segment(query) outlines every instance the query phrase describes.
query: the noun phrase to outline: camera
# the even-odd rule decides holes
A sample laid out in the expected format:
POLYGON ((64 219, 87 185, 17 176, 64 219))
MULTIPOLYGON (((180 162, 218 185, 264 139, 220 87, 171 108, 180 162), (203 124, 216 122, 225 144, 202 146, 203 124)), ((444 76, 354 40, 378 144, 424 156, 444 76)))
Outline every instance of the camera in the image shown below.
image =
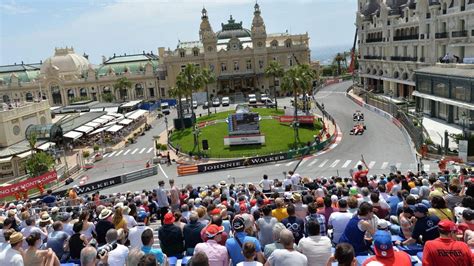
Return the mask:
POLYGON ((114 244, 107 244, 99 248, 97 254, 97 258, 99 259, 104 256, 109 252, 113 250, 117 247, 117 243, 112 243, 114 244))

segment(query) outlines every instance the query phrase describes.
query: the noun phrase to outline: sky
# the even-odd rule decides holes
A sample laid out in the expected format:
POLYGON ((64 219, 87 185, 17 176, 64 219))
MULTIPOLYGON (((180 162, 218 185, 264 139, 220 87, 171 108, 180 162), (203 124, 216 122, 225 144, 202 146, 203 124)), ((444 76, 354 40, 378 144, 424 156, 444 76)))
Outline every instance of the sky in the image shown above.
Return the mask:
MULTIPOLYGON (((115 54, 129 54, 147 52, 157 53, 158 47, 175 48, 179 40, 184 41, 197 41, 203 5, 207 9, 210 22, 215 32, 221 29, 221 23, 226 22, 231 14, 237 22, 243 21, 243 27, 251 29, 255 0, 28 0, 0 0, 0 65, 19 63, 36 63, 53 55, 55 47, 72 46, 77 54, 89 54, 89 61, 94 64, 100 64, 103 56, 109 57, 115 54)), ((357 0, 258 0, 268 34, 288 31, 295 34, 308 32, 310 38, 310 46, 313 51, 312 58, 319 58, 314 52, 337 48, 349 50, 352 45, 355 31, 354 25, 357 0)))

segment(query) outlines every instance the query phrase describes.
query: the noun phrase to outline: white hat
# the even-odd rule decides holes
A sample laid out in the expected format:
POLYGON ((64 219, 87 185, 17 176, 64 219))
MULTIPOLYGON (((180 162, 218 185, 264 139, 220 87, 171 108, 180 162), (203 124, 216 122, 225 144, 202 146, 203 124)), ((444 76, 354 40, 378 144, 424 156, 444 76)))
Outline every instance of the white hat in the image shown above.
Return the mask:
POLYGON ((59 210, 59 208, 57 207, 53 207, 51 210, 52 213, 58 212, 59 210))
POLYGON ((380 230, 383 230, 388 229, 391 224, 387 220, 383 219, 379 219, 377 224, 377 228, 380 230))
POLYGON ((115 209, 120 207, 121 208, 125 207, 124 206, 123 202, 121 202, 117 203, 114 207, 115 209))

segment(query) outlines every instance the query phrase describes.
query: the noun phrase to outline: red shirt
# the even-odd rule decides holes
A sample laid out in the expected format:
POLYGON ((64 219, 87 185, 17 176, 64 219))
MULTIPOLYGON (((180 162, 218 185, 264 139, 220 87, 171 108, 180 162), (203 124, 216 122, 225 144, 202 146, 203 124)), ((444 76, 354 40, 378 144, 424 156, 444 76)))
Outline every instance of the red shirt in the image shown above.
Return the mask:
POLYGON ((366 170, 364 170, 356 171, 354 174, 354 180, 359 187, 360 178, 361 179, 362 177, 366 177, 365 178, 368 186, 368 182, 367 178, 366 178, 369 171, 367 168, 366 170))
POLYGON ((432 240, 426 242, 423 252, 423 258, 422 262, 423 266, 439 265, 440 266, 454 265, 459 266, 472 266, 473 264, 471 256, 472 256, 471 251, 467 244, 463 242, 454 240, 449 238, 443 238, 439 237, 439 238, 432 240))
POLYGON ((367 259, 363 262, 362 266, 371 266, 370 262, 377 262, 381 264, 374 263, 374 265, 378 265, 393 266, 393 265, 400 266, 411 266, 412 264, 410 256, 406 253, 402 251, 394 251, 394 256, 385 258, 386 257, 381 257, 373 256, 367 259))

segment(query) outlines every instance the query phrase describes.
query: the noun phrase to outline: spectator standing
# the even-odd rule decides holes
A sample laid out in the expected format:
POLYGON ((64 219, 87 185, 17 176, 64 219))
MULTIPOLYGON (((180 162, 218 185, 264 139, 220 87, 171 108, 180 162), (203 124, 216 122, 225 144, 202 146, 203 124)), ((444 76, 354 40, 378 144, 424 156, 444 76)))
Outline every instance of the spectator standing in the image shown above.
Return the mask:
POLYGON ((267 174, 263 175, 263 179, 259 182, 259 186, 262 188, 262 192, 265 193, 271 193, 271 190, 273 186, 273 180, 269 180, 267 174))
POLYGON ((64 245, 68 243, 67 241, 69 237, 68 234, 63 231, 63 226, 61 222, 57 221, 53 223, 53 229, 55 230, 48 235, 47 243, 47 247, 52 249, 56 255, 58 259, 62 260, 63 258, 64 253, 65 255, 64 245))
POLYGON ((331 241, 328 237, 324 236, 320 236, 320 230, 319 225, 316 221, 312 220, 307 223, 308 232, 309 236, 304 238, 299 241, 297 250, 307 257, 308 261, 308 265, 317 266, 324 266, 326 263, 326 259, 331 256, 331 248, 332 246, 331 241))
POLYGON ((190 215, 189 218, 189 223, 185 225, 183 229, 184 241, 186 253, 187 256, 190 256, 194 254, 194 249, 197 244, 202 242, 201 233, 201 232, 205 226, 205 225, 199 222, 198 221, 198 217, 199 218, 197 213, 193 211, 190 215))
POLYGON ((87 244, 88 243, 86 237, 80 233, 84 224, 81 222, 76 222, 73 227, 74 233, 69 239, 68 241, 68 245, 70 252, 70 258, 74 260, 76 260, 80 259, 80 252, 87 244))
POLYGON ((224 231, 224 227, 212 224, 207 226, 205 230, 207 241, 202 243, 197 244, 194 250, 194 253, 202 252, 206 254, 208 258, 210 266, 229 266, 229 259, 226 247, 219 244, 221 240, 222 234, 224 231))
POLYGON ((168 212, 169 204, 168 200, 167 193, 164 188, 165 182, 161 179, 158 183, 159 187, 155 191, 157 199, 158 209, 159 207, 159 213, 161 224, 165 223, 164 222, 164 217, 167 213, 168 212))
POLYGON ((183 231, 178 226, 174 225, 175 219, 173 213, 170 212, 164 215, 164 224, 160 227, 158 235, 160 242, 160 246, 165 254, 169 257, 173 257, 181 258, 183 257, 184 245, 183 231))
POLYGON ((46 205, 50 207, 54 206, 54 205, 56 201, 56 197, 52 195, 52 190, 50 189, 47 190, 47 195, 42 198, 42 202, 46 204, 46 205))
POLYGON ((449 220, 443 220, 438 223, 438 228, 440 237, 426 242, 423 252, 423 265, 430 266, 445 266, 449 265, 464 266, 469 266, 473 265, 472 258, 472 252, 466 243, 456 240, 456 233, 457 229, 455 223, 449 220))
POLYGON ((412 265, 410 256, 406 253, 402 251, 394 251, 391 238, 391 234, 386 231, 380 230, 375 233, 373 238, 374 242, 374 247, 375 255, 367 259, 363 262, 362 266, 371 265, 387 265, 408 266, 412 265))
POLYGON ((141 249, 143 244, 142 243, 141 237, 143 232, 148 229, 152 230, 151 229, 150 227, 146 226, 145 221, 147 219, 148 215, 145 211, 139 211, 137 217, 137 226, 133 227, 129 231, 128 239, 130 240, 130 248, 132 248, 141 249))
POLYGON ((255 244, 257 252, 257 260, 263 263, 264 259, 261 250, 260 242, 255 238, 247 235, 245 231, 245 222, 243 218, 238 215, 233 221, 232 226, 234 233, 234 237, 227 239, 225 246, 226 246, 227 250, 232 261, 235 265, 245 260, 242 253, 242 248, 244 243, 248 242, 252 242, 255 244))
POLYGON ((350 220, 353 216, 352 214, 347 211, 347 202, 344 198, 338 201, 339 211, 335 212, 332 213, 329 218, 328 223, 328 227, 333 229, 332 242, 336 244, 339 243, 339 240, 345 229, 350 220))
POLYGON ((284 201, 282 198, 278 198, 274 200, 276 201, 275 202, 276 207, 273 211, 272 209, 272 216, 274 217, 280 222, 285 218, 289 217, 288 216, 287 210, 284 205, 284 201))
POLYGON ((304 266, 308 265, 308 261, 305 255, 302 254, 294 249, 294 237, 292 232, 287 229, 283 229, 280 233, 280 241, 284 248, 285 249, 279 249, 274 251, 268 259, 265 265, 268 266, 286 266, 290 265, 295 266, 304 266))
POLYGON ((253 242, 246 242, 243 246, 243 250, 242 252, 245 258, 245 261, 238 263, 237 266, 263 266, 263 264, 261 262, 255 261, 256 254, 255 245, 253 242))
POLYGON ((357 172, 356 170, 353 176, 353 178, 358 188, 368 187, 368 180, 367 175, 369 171, 369 169, 365 161, 365 160, 362 159, 361 161, 363 164, 364 165, 360 164, 357 167, 357 172), (365 169, 362 168, 364 168, 363 165, 365 166, 365 169))
POLYGON ((22 233, 18 232, 16 232, 11 235, 9 239, 10 247, 5 248, 5 249, 0 252, 0 261, 2 265, 3 266, 22 266, 24 265, 24 261, 22 255, 23 250, 22 249, 22 245, 24 237, 23 237, 22 233))
POLYGON ((299 240, 304 237, 304 220, 295 216, 295 208, 293 204, 291 204, 287 206, 287 212, 289 216, 281 221, 281 223, 285 225, 285 227, 293 233, 295 243, 298 244, 299 240))
POLYGON ((426 241, 435 239, 439 237, 439 233, 437 229, 437 226, 439 222, 439 217, 435 216, 428 215, 428 209, 423 203, 419 203, 415 205, 415 209, 414 214, 417 219, 413 230, 411 238, 408 239, 400 243, 402 245, 409 245, 420 241, 420 235, 422 238, 422 242, 426 244, 426 241))
POLYGON ((167 261, 166 256, 162 251, 163 250, 153 248, 154 239, 153 232, 151 228, 146 228, 141 235, 141 245, 142 243, 141 251, 142 251, 146 254, 152 254, 158 262, 162 265, 167 261))
POLYGON ((373 213, 371 204, 367 202, 363 202, 360 206, 357 214, 349 221, 345 230, 340 239, 340 243, 348 243, 352 245, 354 249, 356 255, 367 255, 368 248, 365 242, 365 235, 367 231, 371 234, 374 234, 375 231, 371 224, 367 221, 372 219, 373 213))
MULTIPOLYGON (((307 222, 311 220, 315 220, 319 223, 320 227, 320 235, 322 236, 326 236, 327 234, 327 228, 325 220, 325 217, 322 215, 317 213, 317 205, 313 202, 309 204, 308 205, 308 211, 309 213, 307 217, 306 215, 305 222, 305 223, 309 223, 307 222)), ((305 234, 308 235, 307 229, 305 229, 305 234)))
POLYGON ((106 234, 106 240, 108 245, 111 245, 115 247, 110 251, 106 254, 108 254, 108 264, 111 266, 121 266, 125 265, 129 253, 129 249, 125 246, 117 242, 119 238, 117 230, 113 229, 109 229, 106 234))
POLYGON ((106 234, 109 229, 115 228, 113 224, 109 219, 112 213, 112 211, 106 208, 100 212, 99 216, 99 220, 96 225, 97 241, 99 246, 104 245, 106 242, 105 238, 106 234))
POLYGON ((262 208, 263 216, 256 221, 256 224, 258 232, 258 238, 262 246, 264 247, 268 244, 272 243, 273 242, 273 238, 272 233, 274 227, 278 222, 276 218, 271 216, 271 207, 267 205, 266 205, 262 208))
POLYGON ((180 205, 180 201, 179 190, 175 185, 175 183, 174 179, 170 179, 169 182, 170 187, 171 187, 169 192, 171 205, 171 209, 173 212, 177 210, 179 210, 180 205))

